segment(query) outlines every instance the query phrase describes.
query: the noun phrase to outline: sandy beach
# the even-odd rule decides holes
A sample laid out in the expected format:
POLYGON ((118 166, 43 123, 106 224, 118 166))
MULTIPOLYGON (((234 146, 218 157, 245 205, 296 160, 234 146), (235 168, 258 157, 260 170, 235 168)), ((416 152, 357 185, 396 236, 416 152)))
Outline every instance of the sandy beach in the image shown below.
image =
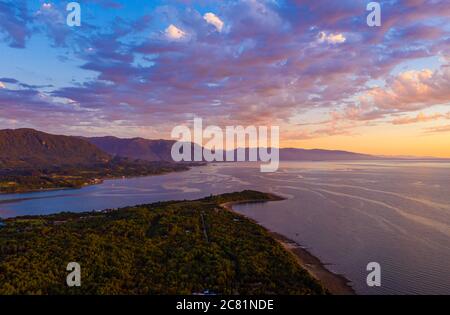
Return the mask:
MULTIPOLYGON (((292 240, 278 233, 267 230, 286 250, 292 254, 296 261, 316 279, 321 282, 324 287, 333 295, 354 295, 356 294, 350 284, 350 281, 342 275, 336 274, 327 269, 325 265, 320 260, 320 259, 313 255, 307 250, 299 244, 292 240)), ((260 201, 248 201, 230 202, 221 204, 222 207, 239 215, 243 215, 233 210, 233 205, 240 204, 260 202, 267 202, 267 200, 262 200, 260 201)), ((252 219, 245 216, 248 219, 259 225, 259 223, 252 219)), ((283 198, 278 199, 282 200, 283 198)))

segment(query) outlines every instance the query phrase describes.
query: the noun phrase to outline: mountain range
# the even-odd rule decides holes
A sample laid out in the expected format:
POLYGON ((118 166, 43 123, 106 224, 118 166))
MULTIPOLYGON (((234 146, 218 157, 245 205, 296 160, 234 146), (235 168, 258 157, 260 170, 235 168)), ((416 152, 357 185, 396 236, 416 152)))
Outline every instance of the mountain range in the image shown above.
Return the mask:
POLYGON ((87 141, 71 136, 54 135, 30 129, 8 129, 6 130, 0 130, 0 169, 11 168, 25 168, 46 167, 66 165, 91 165, 97 163, 104 163, 111 160, 111 156, 94 145, 87 141))
POLYGON ((175 141, 171 140, 149 140, 142 138, 136 138, 126 139, 109 136, 104 137, 100 137, 84 138, 85 140, 111 155, 115 156, 119 156, 150 161, 172 161, 171 154, 171 148, 175 141))
MULTIPOLYGON (((54 135, 31 129, 0 130, 0 168, 11 168, 42 167, 60 165, 89 165, 107 162, 116 157, 123 157, 135 160, 141 160, 155 162, 173 162, 171 156, 171 150, 174 140, 151 140, 139 138, 124 139, 110 136, 89 138, 83 137, 54 135)), ((344 151, 322 150, 310 150, 294 148, 282 148, 280 152, 280 161, 316 161, 339 160, 358 160, 379 159, 375 156, 344 151)))
MULTIPOLYGON (((172 145, 176 142, 173 140, 150 140, 142 138, 137 138, 125 139, 108 136, 104 137, 83 138, 95 145, 102 150, 114 156, 120 156, 135 159, 141 159, 151 161, 172 161, 171 152, 172 145)), ((378 159, 379 157, 371 155, 355 153, 346 151, 313 149, 311 150, 295 148, 282 148, 280 151, 280 161, 316 161, 339 160, 365 160, 378 159)), ((248 149, 246 149, 246 156, 248 156, 248 149)))

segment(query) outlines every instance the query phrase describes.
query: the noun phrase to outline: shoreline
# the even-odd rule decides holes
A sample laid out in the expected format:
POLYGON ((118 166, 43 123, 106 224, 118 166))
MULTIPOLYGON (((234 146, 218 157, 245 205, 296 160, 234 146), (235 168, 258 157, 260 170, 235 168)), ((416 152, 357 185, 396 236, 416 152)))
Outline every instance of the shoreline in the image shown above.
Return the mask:
POLYGON ((315 256, 306 249, 296 242, 281 234, 269 230, 261 224, 250 218, 234 210, 232 205, 264 202, 282 200, 284 199, 280 197, 269 200, 246 200, 219 204, 224 208, 229 211, 244 217, 267 230, 270 235, 288 252, 291 253, 294 258, 300 266, 304 269, 313 277, 317 280, 333 295, 356 295, 356 293, 350 284, 350 281, 342 275, 334 273, 326 268, 325 264, 321 262, 319 258, 315 256))
POLYGON ((90 183, 86 183, 82 185, 74 187, 54 187, 38 189, 31 189, 27 190, 10 192, 0 191, 0 195, 8 195, 19 194, 34 193, 56 191, 73 190, 77 190, 82 189, 86 187, 94 186, 103 184, 105 181, 112 180, 129 179, 149 177, 156 176, 166 175, 174 173, 185 172, 190 170, 194 167, 203 166, 205 165, 189 165, 187 169, 168 171, 163 172, 156 174, 141 175, 121 176, 114 176, 98 178, 97 182, 90 183))

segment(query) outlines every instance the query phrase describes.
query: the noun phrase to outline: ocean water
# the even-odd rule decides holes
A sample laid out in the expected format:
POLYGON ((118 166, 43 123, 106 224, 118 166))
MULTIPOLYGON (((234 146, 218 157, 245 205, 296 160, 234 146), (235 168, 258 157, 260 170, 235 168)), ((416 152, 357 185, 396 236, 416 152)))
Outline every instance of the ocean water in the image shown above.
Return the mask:
POLYGON ((287 200, 258 204, 235 205, 235 210, 252 218, 261 224, 296 241, 322 260, 331 271, 342 274, 348 278, 358 294, 450 294, 450 163, 423 161, 360 161, 356 162, 297 162, 283 163, 277 173, 260 173, 258 164, 232 163, 215 164, 194 168, 187 172, 150 177, 110 180, 98 185, 75 190, 66 190, 19 194, 0 195, 0 218, 36 214, 45 214, 63 211, 80 211, 99 210, 166 200, 194 199, 214 194, 249 189, 271 192, 284 196, 287 200), (369 287, 366 282, 367 272, 366 267, 369 262, 378 262, 381 267, 381 287, 369 287))

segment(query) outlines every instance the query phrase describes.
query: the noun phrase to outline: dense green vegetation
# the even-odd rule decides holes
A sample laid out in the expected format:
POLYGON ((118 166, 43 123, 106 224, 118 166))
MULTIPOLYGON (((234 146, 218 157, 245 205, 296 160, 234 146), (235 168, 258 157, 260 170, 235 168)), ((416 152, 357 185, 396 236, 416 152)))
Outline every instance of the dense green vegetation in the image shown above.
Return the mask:
POLYGON ((277 243, 264 228, 239 215, 225 209, 219 205, 226 202, 245 200, 275 200, 274 196, 253 191, 244 192, 215 196, 195 201, 173 201, 126 208, 116 211, 79 213, 63 213, 45 216, 24 217, 5 220, 6 225, 0 228, 0 293, 5 294, 191 294, 208 290, 220 294, 326 294, 322 286, 297 264, 294 258, 277 243), (74 261, 81 265, 81 287, 66 287, 67 264, 74 261))
POLYGON ((0 193, 10 193, 23 192, 43 189, 70 188, 78 188, 86 185, 99 183, 104 179, 122 177, 146 176, 186 170, 191 166, 197 165, 202 163, 192 163, 188 164, 163 162, 150 162, 138 160, 130 160, 126 158, 116 157, 107 162, 85 165, 72 166, 74 165, 34 168, 15 169, 11 170, 6 169, 0 170, 0 193))

